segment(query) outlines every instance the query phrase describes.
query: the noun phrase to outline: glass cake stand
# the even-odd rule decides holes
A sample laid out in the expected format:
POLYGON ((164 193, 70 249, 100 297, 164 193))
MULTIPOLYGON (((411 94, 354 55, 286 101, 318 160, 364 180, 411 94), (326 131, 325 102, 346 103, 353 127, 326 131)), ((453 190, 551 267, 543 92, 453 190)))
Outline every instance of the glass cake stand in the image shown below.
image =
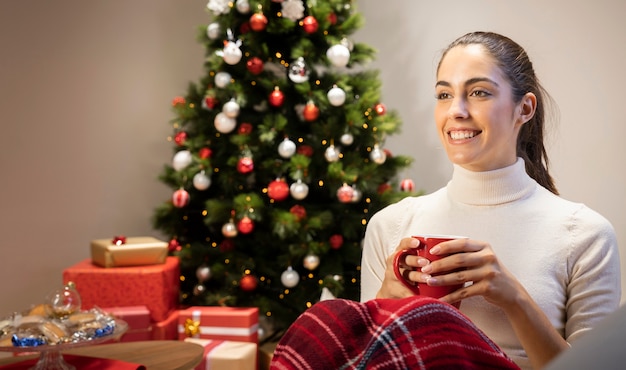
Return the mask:
POLYGON ((93 339, 69 343, 64 343, 53 345, 46 345, 26 347, 0 346, 0 351, 17 353, 39 353, 39 358, 36 364, 28 370, 77 370, 74 366, 66 362, 63 358, 61 351, 72 349, 80 347, 94 345, 118 339, 128 330, 128 324, 124 321, 117 318, 114 332, 108 335, 93 339))

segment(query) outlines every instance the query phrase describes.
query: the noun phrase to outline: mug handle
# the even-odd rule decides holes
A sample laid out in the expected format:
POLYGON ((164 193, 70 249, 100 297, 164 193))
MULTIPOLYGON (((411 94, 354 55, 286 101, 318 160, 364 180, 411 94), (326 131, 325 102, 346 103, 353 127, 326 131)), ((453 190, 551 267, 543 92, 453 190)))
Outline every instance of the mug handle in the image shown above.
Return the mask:
POLYGON ((419 295, 419 288, 417 284, 413 285, 403 277, 400 271, 400 265, 403 259, 408 255, 416 255, 416 253, 413 253, 413 250, 408 249, 404 249, 396 253, 393 263, 394 271, 396 278, 401 282, 415 294, 419 295))

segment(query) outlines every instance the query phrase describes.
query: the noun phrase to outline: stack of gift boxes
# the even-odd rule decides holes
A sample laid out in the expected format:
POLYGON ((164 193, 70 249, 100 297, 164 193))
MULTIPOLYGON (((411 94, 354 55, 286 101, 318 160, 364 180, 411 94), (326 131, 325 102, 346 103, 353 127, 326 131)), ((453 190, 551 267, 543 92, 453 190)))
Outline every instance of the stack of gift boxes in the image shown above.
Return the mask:
POLYGON ((63 273, 63 283, 73 282, 81 297, 83 310, 97 307, 127 322, 130 327, 120 341, 167 340, 183 340, 201 345, 205 348, 205 358, 197 369, 213 368, 252 369, 257 368, 258 324, 258 308, 211 307, 207 306, 179 307, 179 293, 180 271, 178 258, 169 256, 167 243, 151 237, 115 237, 107 239, 99 239, 91 241, 91 257, 65 269, 63 273))

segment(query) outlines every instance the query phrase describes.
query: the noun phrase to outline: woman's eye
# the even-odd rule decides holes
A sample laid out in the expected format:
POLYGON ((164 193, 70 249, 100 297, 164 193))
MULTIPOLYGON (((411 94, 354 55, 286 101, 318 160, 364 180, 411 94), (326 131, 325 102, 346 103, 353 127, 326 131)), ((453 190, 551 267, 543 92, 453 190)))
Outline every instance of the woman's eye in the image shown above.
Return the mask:
POLYGON ((475 90, 470 93, 470 96, 479 97, 486 97, 490 95, 487 91, 481 90, 475 90))
POLYGON ((451 95, 445 92, 440 92, 442 93, 437 93, 435 97, 439 100, 449 99, 451 96, 451 95))

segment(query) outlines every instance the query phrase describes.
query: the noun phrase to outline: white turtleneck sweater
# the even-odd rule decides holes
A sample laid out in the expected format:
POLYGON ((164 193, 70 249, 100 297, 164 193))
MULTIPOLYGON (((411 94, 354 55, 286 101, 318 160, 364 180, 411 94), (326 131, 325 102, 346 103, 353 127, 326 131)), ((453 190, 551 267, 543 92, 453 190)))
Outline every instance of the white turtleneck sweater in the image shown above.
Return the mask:
MULTIPOLYGON (((500 261, 519 280, 546 315, 556 330, 570 343, 619 306, 621 293, 619 256, 614 229, 604 217, 582 204, 567 201, 548 191, 527 175, 523 159, 518 159, 513 166, 488 172, 472 172, 455 165, 452 178, 447 186, 429 195, 407 198, 380 211, 371 218, 365 236, 361 270, 361 302, 373 299, 380 288, 384 277, 386 258, 393 253, 402 238, 418 234, 445 234, 462 235, 489 243, 500 261)), ((489 303, 482 297, 472 297, 462 301, 461 310, 523 369, 531 368, 530 363, 506 316, 500 308, 489 303)))

